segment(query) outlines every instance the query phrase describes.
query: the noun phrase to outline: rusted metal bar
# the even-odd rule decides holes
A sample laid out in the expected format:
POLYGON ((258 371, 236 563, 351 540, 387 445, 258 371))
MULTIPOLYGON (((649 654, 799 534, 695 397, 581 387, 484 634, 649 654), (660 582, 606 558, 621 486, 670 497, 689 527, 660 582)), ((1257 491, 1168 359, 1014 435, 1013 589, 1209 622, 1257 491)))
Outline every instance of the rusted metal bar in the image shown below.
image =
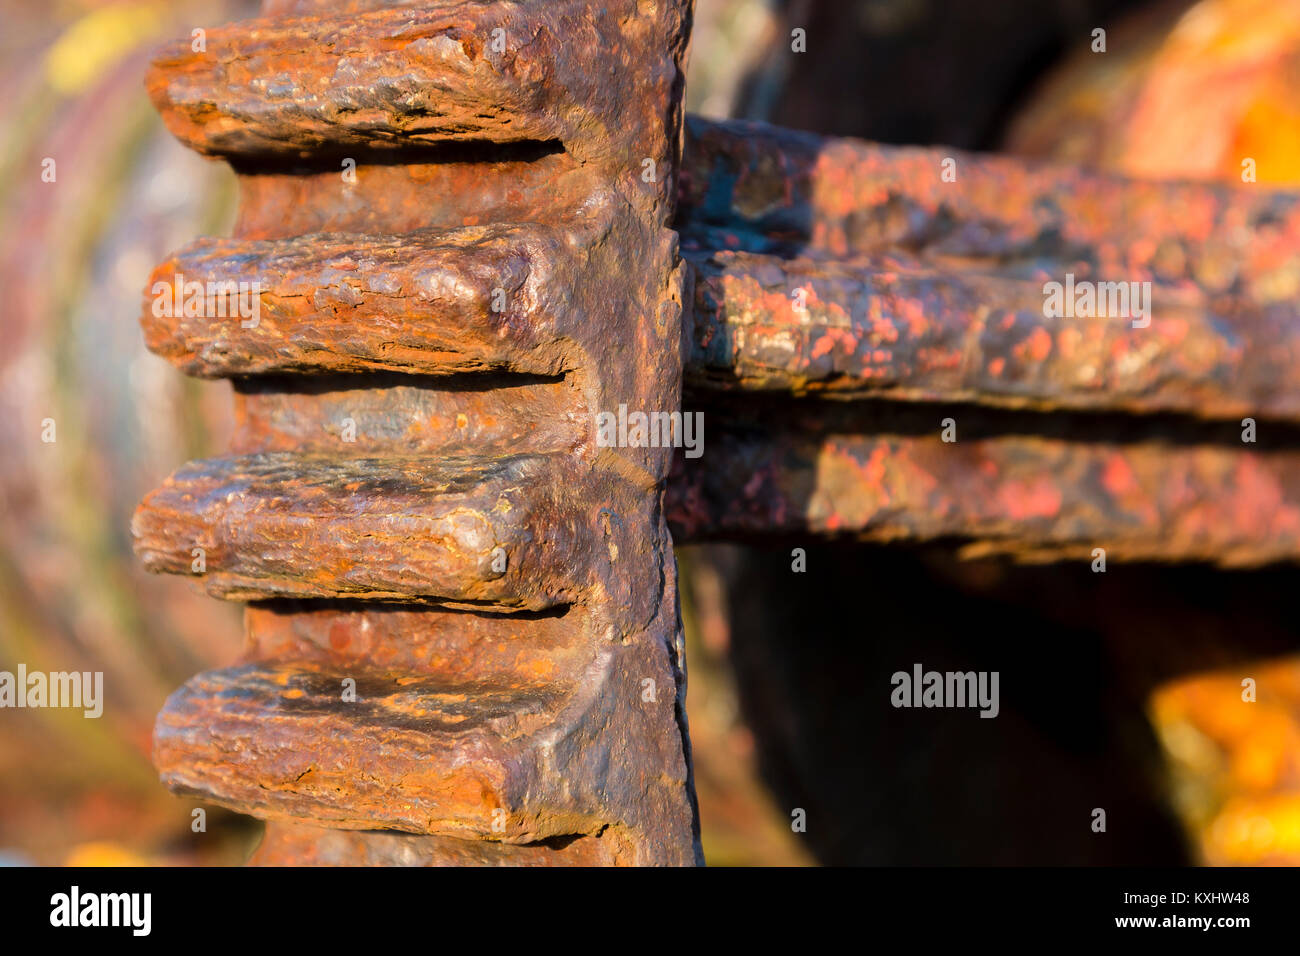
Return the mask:
POLYGON ((740 252, 717 251, 697 263, 693 351, 687 367, 695 382, 707 387, 908 400, 946 401, 1045 411, 1063 409, 1145 414, 1160 412, 1229 420, 1254 415, 1294 421, 1300 414, 1300 320, 1291 301, 1258 305, 1230 296, 1211 297, 1200 290, 1156 288, 1148 324, 1138 328, 1128 319, 1081 316, 1044 317, 1044 284, 1052 278, 1020 279, 1007 266, 938 266, 899 256, 865 260, 783 259, 740 252))
POLYGON ((938 261, 1021 262, 1029 277, 1037 267, 1088 266, 1093 276, 1190 283, 1212 292, 1240 291, 1254 301, 1285 301, 1294 288, 1294 236, 1300 216, 1294 193, 1252 187, 1134 180, 1065 165, 937 148, 897 147, 814 135, 756 123, 692 119, 688 122, 677 223, 685 249, 731 249, 759 253, 805 253, 840 258, 882 251, 906 251, 938 261), (952 159, 953 180, 946 179, 944 159, 952 159))
POLYGON ((966 546, 970 554, 1008 552, 1023 560, 1093 559, 1099 547, 1112 560, 1204 561, 1237 568, 1300 557, 1300 451, 1250 453, 1208 444, 1181 446, 1159 441, 1091 442, 1015 434, 944 442, 939 434, 858 434, 826 428, 814 411, 797 416, 713 428, 706 462, 681 459, 669 491, 669 516, 676 540, 849 537, 875 541, 951 539, 966 546))
POLYGON ((705 122, 689 121, 678 228, 697 273, 690 376, 704 386, 869 395, 882 398, 972 402, 1007 407, 1177 413, 1224 420, 1254 415, 1295 421, 1300 414, 1300 325, 1295 303, 1300 284, 1300 196, 1253 187, 1141 182, 1049 164, 934 149, 895 148, 812 136, 754 124, 705 122), (1095 282, 1152 283, 1149 322, 1102 316, 1047 316, 1044 284, 1068 277, 1095 282), (945 182, 945 161, 956 178, 945 182))
POLYGON ((1008 551, 1028 561, 1088 556, 1101 547, 1113 558, 1249 565, 1297 558, 1298 459, 1294 451, 1300 353, 1295 298, 1300 260, 1294 241, 1300 217, 1296 194, 1245 187, 1139 182, 1057 166, 943 150, 882 147, 742 123, 689 119, 678 224, 696 279, 686 377, 712 425, 706 459, 679 459, 668 503, 676 540, 835 535, 875 540, 952 538, 973 552, 1008 551), (1048 316, 1046 283, 1067 278, 1152 283, 1149 324, 1128 316, 1048 316), (741 397, 759 393, 870 401, 749 407, 741 397), (1089 427, 1072 429, 1047 412, 1094 415, 1089 427), (1274 438, 1267 452, 1256 451, 1257 425, 1274 438))

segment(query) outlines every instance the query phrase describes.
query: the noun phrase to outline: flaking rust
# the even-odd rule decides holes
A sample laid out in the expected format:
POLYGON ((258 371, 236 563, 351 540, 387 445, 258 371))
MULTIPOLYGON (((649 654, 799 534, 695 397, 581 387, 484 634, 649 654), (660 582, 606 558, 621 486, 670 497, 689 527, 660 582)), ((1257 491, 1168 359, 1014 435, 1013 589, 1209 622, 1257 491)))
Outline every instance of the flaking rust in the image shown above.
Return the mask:
POLYGON ((246 186, 234 236, 197 241, 155 269, 142 318, 149 347, 190 374, 234 380, 239 422, 231 455, 185 466, 144 501, 134 521, 137 550, 151 570, 192 575, 216 597, 249 601, 245 658, 227 669, 198 675, 171 697, 156 723, 155 762, 171 789, 268 820, 259 862, 402 864, 693 864, 701 862, 684 715, 684 669, 673 556, 661 501, 670 463, 669 448, 598 448, 593 427, 599 410, 680 408, 684 270, 671 229, 681 118, 681 78, 690 3, 270 3, 268 19, 210 31, 204 53, 179 45, 158 58, 147 85, 169 128, 192 149, 231 161, 246 186), (256 289, 257 312, 170 308, 188 289, 256 289))
POLYGON ((1286 191, 1218 185, 1135 181, 1054 164, 949 150, 891 147, 825 138, 749 123, 715 123, 692 117, 688 126, 678 223, 686 253, 699 271, 688 374, 697 380, 744 389, 801 390, 1036 409, 1181 414, 1214 420, 1253 415, 1295 421, 1300 414, 1300 326, 1295 293, 1300 286, 1300 196, 1286 191), (1153 306, 1145 326, 1120 316, 1049 316, 1044 309, 1046 284, 1149 282, 1153 306), (944 162, 952 162, 954 181, 943 179, 944 162))
POLYGON ((1255 566, 1300 557, 1300 462, 1293 448, 1300 401, 1300 317, 1296 310, 1300 195, 1252 187, 1136 181, 1049 163, 825 138, 753 123, 689 119, 676 225, 695 277, 686 372, 690 402, 705 409, 711 441, 702 460, 679 458, 669 490, 669 519, 678 540, 827 536, 875 540, 964 540, 972 554, 1002 551, 1027 560, 1088 559, 1098 547, 1114 558, 1255 566), (1142 314, 1087 314, 1049 309, 1052 290, 1107 282, 1151 292, 1142 314))
POLYGON ((1300 455, 1294 451, 1248 453, 1215 445, 1172 446, 1163 442, 1078 441, 1011 434, 944 442, 939 435, 857 434, 825 426, 808 413, 714 428, 704 463, 681 459, 668 494, 669 519, 678 540, 744 540, 776 535, 799 540, 837 536, 875 541, 964 540, 971 554, 1008 552, 1023 560, 1093 559, 1097 547, 1116 560, 1198 561, 1240 567, 1292 560, 1300 553, 1300 455))

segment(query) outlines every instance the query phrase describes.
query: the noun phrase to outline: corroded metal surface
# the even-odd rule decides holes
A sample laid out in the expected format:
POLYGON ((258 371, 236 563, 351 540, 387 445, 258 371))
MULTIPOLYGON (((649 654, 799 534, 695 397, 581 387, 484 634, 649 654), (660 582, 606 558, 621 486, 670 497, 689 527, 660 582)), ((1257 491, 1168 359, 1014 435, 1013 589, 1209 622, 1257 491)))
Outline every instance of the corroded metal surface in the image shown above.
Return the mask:
POLYGON ((636 859, 634 852, 614 834, 603 834, 574 841, 543 841, 531 844, 491 844, 455 838, 427 836, 385 831, 339 830, 272 822, 268 824, 264 838, 250 863, 264 866, 499 866, 524 867, 625 865, 636 859))
POLYGON ((141 559, 151 571, 190 573, 194 546, 205 550, 204 585, 215 596, 245 599, 264 597, 350 597, 384 600, 428 599, 510 609, 540 610, 573 602, 588 588, 606 545, 632 552, 623 525, 606 531, 584 517, 578 479, 556 485, 561 472, 539 456, 422 459, 400 458, 346 459, 271 451, 264 454, 194 463, 177 472, 147 500, 135 527, 141 559))
POLYGON ((679 161, 680 85, 690 4, 270 2, 268 19, 211 33, 206 56, 180 46, 161 57, 148 84, 170 128, 194 150, 229 159, 242 177, 242 205, 233 237, 195 241, 156 268, 149 285, 178 304, 188 283, 255 286, 259 316, 163 308, 147 293, 143 321, 149 347, 190 374, 233 380, 239 422, 230 456, 184 466, 144 502, 133 526, 146 567, 196 577, 215 596, 249 601, 247 655, 231 668, 197 676, 171 698, 156 727, 156 763, 172 788, 271 820, 260 863, 697 863, 672 536, 680 540, 846 535, 873 540, 952 540, 1029 559, 1108 557, 1255 564, 1300 556, 1300 457, 1288 447, 1258 451, 1222 434, 1248 415, 1287 438, 1300 414, 1300 341, 1295 330, 1300 212, 1294 194, 1136 181, 1014 160, 826 139, 762 126, 692 120, 679 161), (709 424, 705 457, 675 461, 668 447, 602 447, 595 422, 602 411, 678 412, 684 375, 709 424), (1151 317, 1045 318, 1044 283, 1066 279, 1152 283, 1151 317), (1044 411, 1102 416, 1081 433, 1067 433, 1044 411), (1152 433, 1151 413, 1176 416, 1170 437, 1152 433), (779 408, 763 392, 798 396, 779 408), (961 437, 940 437, 949 414, 961 437))
POLYGON ((1214 292, 1240 291, 1255 301, 1285 301, 1294 289, 1294 235, 1300 212, 1294 193, 1234 186, 1132 180, 1064 165, 936 148, 898 147, 824 137, 753 123, 692 120, 687 128, 678 223, 685 248, 724 248, 755 252, 805 252, 841 257, 896 248, 935 258, 1019 263, 1028 277, 1038 268, 1072 265, 1096 278, 1152 279, 1177 285, 1192 283, 1214 292), (945 181, 943 159, 953 158, 954 181, 945 181))
POLYGON ((220 58, 194 52, 187 41, 161 53, 148 82, 153 98, 176 137, 202 153, 240 157, 308 153, 359 147, 396 150, 449 141, 562 141, 568 146, 605 148, 626 139, 628 104, 644 102, 647 88, 669 89, 678 84, 677 63, 670 54, 675 43, 662 31, 665 21, 680 17, 680 4, 665 4, 669 12, 657 16, 653 4, 593 4, 585 0, 528 3, 445 0, 361 11, 320 10, 320 16, 266 20, 210 31, 207 45, 221 51, 220 58), (498 50, 493 31, 504 39, 498 50))
POLYGON ((1024 280, 1007 267, 945 265, 895 256, 853 260, 786 259, 740 252, 716 251, 697 265, 693 352, 688 368, 702 383, 733 388, 976 403, 1001 407, 1104 410, 1131 413, 1169 412, 1226 419, 1257 415, 1296 420, 1300 415, 1300 323, 1292 302, 1255 304, 1230 296, 1212 296, 1199 289, 1157 287, 1148 326, 1135 328, 1132 321, 1084 316, 1045 317, 1043 287, 1050 274, 1024 280))
POLYGON ((820 427, 814 414, 713 429, 707 467, 683 458, 669 490, 669 517, 678 539, 743 539, 775 534, 795 537, 839 535, 879 541, 952 539, 968 543, 973 553, 1008 552, 1027 560, 1074 558, 1090 561, 1099 547, 1112 560, 1209 561, 1227 566, 1247 566, 1294 559, 1300 552, 1300 452, 1286 451, 1253 454, 1213 445, 1178 446, 1160 442, 1084 442, 1013 434, 944 442, 936 429, 934 435, 858 434, 820 427))
MULTIPOLYGON (((1300 418, 1300 353, 1294 297, 1300 266, 1290 235, 1299 227, 1293 193, 1203 185, 1136 183, 1047 165, 957 154, 957 182, 940 180, 945 151, 904 150, 695 119, 689 125, 680 228, 696 275, 687 376, 707 386, 978 403, 1002 407, 1177 413, 1208 418, 1300 418), (1100 281, 1152 282, 1149 323, 1086 316, 1045 317, 1043 285, 1069 276, 1100 281)), ((154 281, 166 284, 177 274, 199 282, 259 281, 267 316, 255 329, 199 318, 146 322, 149 344, 188 371, 205 376, 388 369, 436 374, 492 368, 552 375, 573 368, 566 305, 586 255, 549 224, 416 230, 386 239, 323 234, 262 241, 202 240, 155 270, 154 281), (504 296, 498 311, 490 307, 496 289, 504 296)), ((594 246, 602 241, 604 225, 581 219, 569 225, 594 246)), ((418 200, 422 187, 393 179, 389 191, 418 200)), ((289 188, 283 178, 262 184, 273 195, 289 188)))
POLYGON ((179 45, 158 59, 148 85, 170 129, 195 150, 228 158, 244 180, 240 217, 232 238, 200 240, 160 265, 147 289, 143 322, 149 346, 191 374, 234 379, 239 423, 231 456, 185 466, 143 502, 134 524, 138 552, 152 570, 192 575, 216 596, 250 601, 244 660, 193 679, 169 699, 155 730, 155 763, 172 789, 274 821, 257 862, 683 864, 700 862, 684 715, 684 677, 674 561, 661 505, 670 449, 598 447, 594 414, 624 406, 655 411, 679 408, 684 271, 671 230, 689 3, 268 4, 269 19, 209 32, 206 53, 179 45), (156 281, 183 297, 189 282, 253 287, 259 315, 157 306, 156 281), (573 43, 591 48, 595 60, 568 55, 573 43))
POLYGON ((261 310, 255 325, 237 313, 215 318, 205 314, 149 317, 145 335, 150 348, 192 374, 213 377, 284 371, 309 374, 378 370, 448 373, 496 369, 545 374, 565 372, 561 341, 581 331, 563 328, 564 320, 581 323, 581 316, 564 315, 555 300, 568 294, 561 284, 573 278, 577 257, 567 254, 574 231, 536 225, 467 227, 439 234, 426 230, 389 238, 318 233, 279 241, 201 240, 157 268, 153 282, 168 286, 178 274, 188 283, 258 283, 261 310))
POLYGON ((1250 187, 1132 181, 1057 165, 946 150, 890 147, 814 136, 758 125, 690 120, 678 223, 684 248, 699 267, 690 371, 700 379, 745 388, 821 390, 1035 408, 1094 408, 1125 412, 1167 411, 1212 418, 1237 418, 1250 414, 1294 420, 1300 415, 1300 348, 1295 301, 1300 285, 1300 205, 1297 194, 1250 187), (1067 277, 1096 282, 1151 282, 1150 325, 1114 317, 1045 317, 1044 285, 1067 277), (951 161, 953 182, 944 179, 944 161, 951 161))

